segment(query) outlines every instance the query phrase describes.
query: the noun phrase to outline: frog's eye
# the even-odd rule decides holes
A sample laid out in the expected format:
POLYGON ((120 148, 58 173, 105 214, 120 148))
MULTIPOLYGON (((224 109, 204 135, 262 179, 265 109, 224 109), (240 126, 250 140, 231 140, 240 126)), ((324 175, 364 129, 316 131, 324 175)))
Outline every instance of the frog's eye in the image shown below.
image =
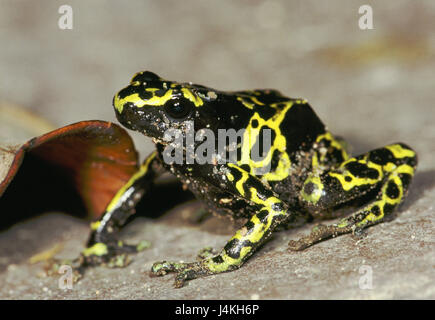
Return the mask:
POLYGON ((164 109, 168 116, 176 120, 182 120, 189 116, 192 110, 192 104, 188 103, 183 103, 182 101, 178 100, 170 100, 165 104, 164 109))

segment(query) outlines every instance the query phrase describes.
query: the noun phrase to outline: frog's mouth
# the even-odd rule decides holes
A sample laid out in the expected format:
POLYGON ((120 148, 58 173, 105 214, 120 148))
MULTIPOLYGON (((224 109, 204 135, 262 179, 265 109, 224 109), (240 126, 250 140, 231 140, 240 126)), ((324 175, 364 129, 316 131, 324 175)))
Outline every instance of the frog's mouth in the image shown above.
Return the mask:
POLYGON ((159 126, 158 125, 157 123, 153 123, 151 126, 149 122, 147 124, 143 126, 139 125, 133 125, 131 129, 138 132, 142 133, 145 136, 152 139, 153 143, 164 145, 168 145, 172 142, 171 141, 170 139, 169 141, 164 138, 165 136, 163 128, 159 126))
POLYGON ((144 135, 152 139, 152 142, 166 145, 170 143, 171 142, 164 139, 166 128, 165 127, 161 122, 157 121, 152 122, 146 121, 145 124, 141 125, 136 125, 136 128, 132 130, 134 130, 140 132, 144 135))

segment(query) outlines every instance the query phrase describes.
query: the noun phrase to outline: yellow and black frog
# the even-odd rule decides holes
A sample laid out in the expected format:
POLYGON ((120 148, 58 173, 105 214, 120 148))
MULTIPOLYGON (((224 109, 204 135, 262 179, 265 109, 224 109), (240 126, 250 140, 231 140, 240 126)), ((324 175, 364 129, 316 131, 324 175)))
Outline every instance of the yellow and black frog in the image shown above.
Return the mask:
MULTIPOLYGON (((141 250, 141 246, 126 245, 116 238, 117 232, 134 210, 136 204, 152 185, 154 179, 164 172, 171 172, 187 186, 214 213, 231 215, 238 218, 248 218, 246 222, 217 254, 210 255, 197 262, 185 263, 163 261, 153 264, 151 272, 156 275, 163 275, 169 272, 176 272, 175 287, 182 287, 186 280, 237 269, 264 243, 278 226, 287 225, 303 217, 307 219, 331 217, 333 212, 344 206, 356 207, 354 213, 334 224, 316 226, 310 235, 289 243, 290 249, 301 250, 321 240, 347 233, 360 233, 363 229, 382 221, 403 201, 417 165, 417 154, 404 143, 391 144, 352 158, 346 150, 346 143, 329 132, 305 99, 287 98, 275 90, 261 90, 225 92, 190 83, 181 83, 165 80, 150 72, 138 72, 132 79, 130 84, 115 95, 113 103, 118 120, 126 127, 152 137, 157 149, 147 157, 136 174, 120 189, 97 222, 91 224, 92 231, 87 247, 80 256, 80 270, 93 265, 114 263, 123 266, 127 255, 141 250), (233 130, 242 134, 233 149, 237 151, 234 161, 221 161, 223 157, 201 163, 188 161, 187 148, 198 148, 202 139, 194 139, 190 143, 177 145, 184 161, 165 161, 165 151, 171 143, 164 135, 171 129, 177 129, 184 139, 190 129, 196 132, 206 129, 214 133, 217 145, 220 130, 233 130), (262 148, 260 159, 252 157, 254 146, 261 149, 263 133, 269 130, 269 144, 262 148)), ((226 144, 226 152, 232 149, 226 144)))

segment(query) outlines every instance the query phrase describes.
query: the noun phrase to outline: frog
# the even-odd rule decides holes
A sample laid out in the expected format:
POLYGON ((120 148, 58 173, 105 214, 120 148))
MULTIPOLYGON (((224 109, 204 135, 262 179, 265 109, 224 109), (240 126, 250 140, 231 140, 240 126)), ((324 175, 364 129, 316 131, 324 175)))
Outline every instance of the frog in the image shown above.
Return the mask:
MULTIPOLYGON (((211 251, 194 262, 158 261, 152 265, 150 275, 157 276, 175 273, 174 287, 181 288, 189 280, 239 269, 278 229, 297 223, 331 219, 343 208, 351 208, 350 212, 338 215, 338 222, 327 225, 321 223, 315 226, 310 234, 288 243, 289 251, 301 251, 323 240, 346 234, 362 235, 368 227, 394 217, 393 213, 406 197, 417 166, 417 153, 404 143, 393 143, 353 157, 345 140, 332 134, 319 118, 306 99, 286 97, 275 89, 261 89, 238 91, 222 91, 189 82, 168 81, 149 71, 142 71, 135 74, 128 85, 113 96, 113 106, 117 119, 124 127, 151 137, 156 149, 144 160, 139 169, 112 199, 99 219, 91 223, 91 233, 86 247, 80 255, 80 267, 82 271, 89 267, 99 265, 125 266, 129 263, 131 255, 143 250, 143 245, 126 244, 117 238, 119 232, 129 217, 135 213, 135 206, 163 173, 169 172, 182 182, 212 213, 244 220, 244 225, 236 231, 221 250, 211 251), (217 135, 220 129, 243 129, 243 143, 237 144, 238 157, 233 161, 214 161, 203 163, 167 163, 164 153, 170 143, 164 133, 171 129, 177 129, 184 137, 193 126, 195 132, 206 129, 217 135), (264 129, 270 130, 270 145, 263 150, 263 159, 251 158, 251 152, 264 129), (267 171, 257 170, 262 167, 268 167, 267 171)), ((180 146, 185 157, 188 146, 180 146)))

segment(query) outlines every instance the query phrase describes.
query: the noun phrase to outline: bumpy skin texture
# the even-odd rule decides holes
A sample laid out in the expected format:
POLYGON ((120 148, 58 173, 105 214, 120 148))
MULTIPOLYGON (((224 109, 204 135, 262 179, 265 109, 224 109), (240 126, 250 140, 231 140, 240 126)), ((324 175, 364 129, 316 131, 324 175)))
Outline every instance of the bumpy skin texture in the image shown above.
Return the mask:
MULTIPOLYGON (((299 218, 328 218, 339 208, 346 206, 356 207, 355 212, 336 224, 316 227, 311 234, 301 239, 289 242, 290 250, 300 250, 322 240, 345 233, 358 232, 369 226, 380 222, 394 210, 404 199, 416 167, 417 159, 416 153, 403 143, 392 144, 355 157, 349 157, 343 141, 333 136, 325 127, 306 100, 288 98, 273 90, 261 90, 230 92, 223 92, 195 84, 167 81, 150 72, 140 72, 135 75, 128 86, 114 96, 114 106, 118 120, 126 127, 154 138, 156 149, 144 162, 140 169, 118 193, 111 202, 99 221, 92 224, 92 231, 87 248, 83 251, 80 261, 80 268, 103 263, 121 266, 128 260, 119 258, 129 253, 139 251, 141 247, 125 245, 116 239, 116 232, 134 211, 134 206, 160 173, 170 171, 215 213, 232 215, 237 218, 247 218, 246 224, 233 236, 219 253, 191 263, 158 262, 153 265, 151 272, 156 275, 163 275, 169 272, 177 272, 175 286, 180 287, 188 280, 207 275, 230 271, 240 267, 271 234, 280 225, 287 225, 299 218), (168 142, 163 139, 165 131, 172 128, 180 129, 185 135, 188 130, 190 121, 194 121, 195 132, 203 128, 211 129, 218 138, 218 129, 246 129, 238 148, 238 157, 236 163, 212 164, 166 164, 163 160, 163 153, 168 142), (263 129, 271 129, 272 144, 268 150, 263 150, 266 155, 261 161, 251 159, 251 150, 259 141, 263 129), (259 173, 258 169, 270 165, 269 172, 259 173)), ((196 147, 202 142, 194 142, 196 147)))

